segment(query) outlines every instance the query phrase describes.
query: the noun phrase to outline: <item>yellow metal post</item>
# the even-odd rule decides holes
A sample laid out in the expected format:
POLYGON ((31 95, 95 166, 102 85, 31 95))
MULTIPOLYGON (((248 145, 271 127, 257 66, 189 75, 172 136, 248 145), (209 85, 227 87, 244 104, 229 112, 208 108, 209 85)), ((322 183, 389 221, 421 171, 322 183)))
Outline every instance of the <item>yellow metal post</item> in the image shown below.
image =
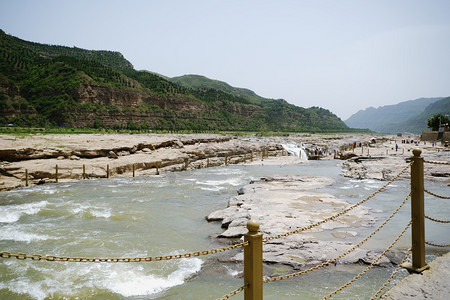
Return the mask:
POLYGON ((58 182, 58 165, 56 164, 55 176, 56 182, 57 184, 58 182))
POLYGON ((244 293, 244 300, 263 300, 263 282, 262 241, 262 233, 258 232, 260 224, 255 221, 251 220, 247 222, 248 233, 244 235, 244 241, 250 244, 244 248, 244 285, 247 286, 244 293))
POLYGON ((407 270, 414 272, 419 273, 428 268, 425 262, 425 226, 424 203, 424 178, 423 157, 421 157, 421 149, 414 149, 412 159, 413 163, 411 167, 411 207, 412 229, 412 266, 407 270))

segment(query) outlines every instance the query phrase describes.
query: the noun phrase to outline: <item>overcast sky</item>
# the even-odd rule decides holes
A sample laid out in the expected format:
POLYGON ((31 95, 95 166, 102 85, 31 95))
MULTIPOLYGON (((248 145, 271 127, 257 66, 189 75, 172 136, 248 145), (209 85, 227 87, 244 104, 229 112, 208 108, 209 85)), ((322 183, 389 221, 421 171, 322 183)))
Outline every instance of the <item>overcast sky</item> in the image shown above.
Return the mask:
POLYGON ((376 107, 424 97, 450 96, 450 1, 446 0, 307 0, 256 0, 252 1, 238 0, 148 0, 108 1, 84 0, 71 1, 45 0, 0 0, 0 28, 7 33, 29 41, 89 49, 119 51, 139 70, 148 70, 172 77, 188 74, 198 74, 226 82, 233 86, 251 89, 261 96, 271 98, 282 98, 293 104, 304 107, 319 106, 330 110, 344 120, 361 109, 371 106, 376 107))

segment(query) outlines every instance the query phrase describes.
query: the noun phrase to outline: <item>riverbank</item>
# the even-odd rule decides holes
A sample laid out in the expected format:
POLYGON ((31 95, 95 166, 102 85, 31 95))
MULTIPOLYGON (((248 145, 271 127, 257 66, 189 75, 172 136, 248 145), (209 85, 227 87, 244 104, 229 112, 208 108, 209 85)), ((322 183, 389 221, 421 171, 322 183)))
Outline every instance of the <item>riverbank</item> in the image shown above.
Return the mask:
POLYGON ((26 185, 25 173, 28 173, 29 184, 41 184, 49 182, 75 180, 86 178, 102 178, 109 177, 150 175, 168 171, 177 171, 250 161, 266 156, 280 156, 284 154, 281 146, 270 142, 254 140, 238 140, 226 135, 194 135, 116 134, 101 135, 97 134, 79 135, 36 135, 20 137, 0 135, 0 190, 8 190, 26 185))
MULTIPOLYGON (((275 176, 282 168, 271 166, 293 164, 314 165, 291 155, 287 156, 283 146, 290 143, 296 145, 303 143, 309 153, 322 152, 319 158, 338 172, 340 163, 347 163, 351 166, 371 165, 373 172, 360 172, 361 169, 351 168, 344 175, 353 178, 376 178, 374 186, 381 186, 390 176, 380 177, 380 166, 391 169, 393 174, 407 164, 411 149, 419 146, 428 160, 449 161, 443 148, 426 145, 401 145, 397 152, 392 150, 396 137, 379 137, 376 143, 369 146, 351 148, 353 141, 367 141, 371 137, 350 135, 303 135, 279 138, 234 137, 223 135, 88 135, 78 136, 40 136, 20 137, 2 136, 1 149, 11 150, 15 157, 3 162, 1 183, 6 176, 23 185, 24 165, 29 164, 35 168, 47 168, 47 173, 30 172, 30 183, 39 183, 38 175, 46 182, 54 182, 55 164, 61 164, 59 168, 61 182, 81 179, 83 163, 88 176, 106 177, 106 165, 110 165, 111 177, 131 177, 134 164, 136 176, 156 174, 157 165, 160 172, 199 168, 209 166, 239 163, 270 166, 268 175, 247 185, 248 181, 240 182, 236 187, 243 187, 234 201, 237 208, 246 208, 247 212, 229 215, 242 223, 253 213, 264 218, 261 229, 267 232, 266 236, 282 233, 324 218, 352 203, 318 190, 327 188, 333 181, 326 172, 320 176, 299 176, 298 172, 290 176, 275 176), (289 201, 276 200, 278 196, 266 206, 256 203, 258 199, 267 199, 275 195, 281 195, 289 201), (367 157, 386 157, 382 159, 340 160, 355 155, 362 157, 361 152, 367 157), (75 177, 64 177, 70 167, 75 177), (97 163, 98 169, 90 170, 90 163, 97 163), (248 205, 239 201, 248 197, 248 205), (258 186, 269 186, 268 192, 258 186), (391 165, 384 163, 392 159, 391 165), (371 151, 368 156, 366 147, 371 151)), ((144 176, 136 181, 154 180, 153 184, 146 183, 138 188, 135 179, 111 180, 111 184, 101 189, 110 197, 98 197, 103 194, 96 189, 89 201, 105 201, 88 208, 80 207, 80 198, 73 192, 55 193, 54 200, 57 205, 40 200, 47 188, 65 189, 63 185, 51 185, 35 188, 42 191, 26 197, 37 197, 40 206, 52 206, 38 214, 46 220, 56 207, 63 209, 67 220, 61 221, 58 212, 55 225, 65 224, 70 237, 72 230, 91 220, 105 219, 107 231, 122 233, 127 236, 139 219, 157 220, 152 227, 145 223, 136 233, 139 241, 145 229, 155 228, 166 219, 175 219, 167 216, 169 211, 182 211, 183 217, 187 208, 178 208, 166 197, 184 199, 189 188, 198 188, 203 183, 211 184, 208 179, 223 168, 196 171, 191 173, 207 172, 201 179, 187 178, 175 197, 173 185, 159 190, 153 198, 161 202, 155 204, 148 200, 156 185, 180 181, 177 176, 191 172, 164 174, 160 176, 144 176), (131 194, 142 197, 133 201, 133 205, 123 210, 124 204, 131 194), (80 224, 66 224, 75 220, 74 214, 83 220, 80 224), (152 208, 144 213, 140 210, 146 203, 152 208), (127 196, 119 200, 115 195, 124 191, 127 196), (111 229, 111 223, 124 223, 116 229, 111 229), (113 201, 117 201, 117 209, 109 209, 113 201), (74 209, 65 209, 68 202, 74 205, 74 209), (162 202, 168 205, 157 211, 162 202), (158 193, 167 193, 165 197, 158 193)), ((359 230, 368 230, 374 221, 373 212, 378 217, 383 212, 375 210, 367 211, 367 207, 362 206, 345 220, 329 222, 331 235, 323 236, 323 241, 312 236, 323 234, 322 228, 301 236, 307 240, 293 239, 284 244, 276 239, 268 243, 266 259, 270 266, 285 266, 284 262, 288 262, 289 268, 271 269, 269 275, 282 274, 316 264, 333 257, 351 246, 349 242, 363 237, 359 230), (280 248, 284 253, 277 255, 280 248), (280 264, 274 263, 281 258, 280 264)), ((193 241, 192 249, 198 250, 197 236, 208 237, 224 234, 227 230, 220 229, 221 224, 208 223, 204 222, 198 226, 192 228, 181 223, 179 230, 187 228, 186 233, 178 233, 177 237, 185 237, 188 233, 193 241)), ((226 199, 218 206, 205 212, 196 195, 188 197, 189 206, 198 204, 192 211, 199 212, 194 219, 201 219, 212 211, 226 208, 226 199)), ((364 250, 353 254, 355 261, 348 260, 349 264, 373 261, 373 255, 364 250)), ((35 235, 35 215, 19 212, 23 215, 18 221, 30 219, 30 231, 35 235)), ((382 263, 388 267, 399 260, 400 255, 383 258, 382 263)), ((42 232, 42 236, 47 239, 54 234, 55 226, 49 226, 49 232, 42 232)), ((224 261, 240 261, 239 254, 233 253, 232 258, 224 257, 224 261)), ((236 173, 231 172, 224 175, 225 181, 236 178, 236 173)), ((95 185, 97 180, 76 183, 88 186, 95 185)), ((152 247, 169 235, 165 231, 152 247)), ((430 179, 445 180, 446 176, 434 176, 430 175, 430 179)), ((143 242, 142 253, 148 251, 148 242, 143 242)), ((161 252, 178 247, 167 247, 163 242, 161 252)), ((348 188, 364 190, 355 183, 348 188)), ((63 255, 73 254, 71 245, 63 255)), ((229 228, 234 219, 230 218, 225 222, 229 228)), ((12 194, 26 193, 29 189, 23 189, 12 194)), ((83 233, 77 233, 75 239, 79 240, 83 233)), ((104 237, 99 237, 98 243, 104 243, 104 237)), ((240 239, 231 234, 229 240, 240 239)), ((115 246, 117 237, 109 242, 115 246)), ((153 237, 154 233, 150 232, 143 235, 153 237)), ((60 241, 62 237, 56 236, 54 241, 60 241)), ((346 263, 345 258, 336 264, 346 263)), ((53 248, 45 250, 53 254, 53 248)), ((100 252, 91 256, 103 256, 100 252)), ((171 229, 170 234, 179 231, 171 229)), ((23 243, 23 247, 33 243, 23 243)), ((127 253, 118 255, 136 255, 127 253)), ((218 288, 215 282, 212 288, 218 288)), ((438 174, 445 175, 445 170, 438 174)), ((208 184, 205 189, 212 188, 208 184)))
MULTIPOLYGON (((381 180, 388 180, 395 166, 404 164, 405 159, 411 156, 411 148, 420 147, 424 156, 430 159, 438 158, 446 153, 450 158, 450 152, 441 152, 445 148, 422 144, 416 145, 412 143, 402 144, 399 137, 382 135, 376 136, 348 134, 322 135, 300 134, 283 137, 236 137, 218 134, 185 135, 169 134, 75 134, 73 135, 34 135, 22 136, 0 135, 0 190, 8 190, 27 185, 25 175, 28 170, 28 184, 39 184, 58 181, 77 180, 84 178, 95 178, 154 174, 166 171, 176 171, 228 164, 251 163, 269 157, 279 157, 279 164, 299 163, 294 157, 287 157, 289 148, 299 151, 302 146, 310 159, 343 159, 344 176, 361 179, 370 178, 381 180), (395 151, 396 143, 400 147, 395 151), (373 139, 375 143, 369 144, 373 139)), ((432 166, 427 172, 428 179, 439 180, 450 183, 450 172, 442 166, 432 166)))

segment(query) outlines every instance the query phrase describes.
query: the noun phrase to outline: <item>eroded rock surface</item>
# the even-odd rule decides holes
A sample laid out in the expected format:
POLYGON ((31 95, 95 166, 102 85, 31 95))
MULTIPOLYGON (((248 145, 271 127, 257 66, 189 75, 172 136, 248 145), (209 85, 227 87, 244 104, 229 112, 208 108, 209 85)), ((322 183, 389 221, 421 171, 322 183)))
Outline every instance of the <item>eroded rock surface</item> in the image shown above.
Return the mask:
MULTIPOLYGON (((217 237, 220 238, 240 238, 247 232, 246 223, 251 219, 261 223, 260 231, 267 237, 283 234, 318 222, 348 207, 350 204, 329 194, 318 191, 319 188, 332 184, 333 180, 325 177, 296 175, 298 176, 276 176, 262 178, 245 186, 239 190, 238 195, 230 199, 227 208, 213 212, 206 217, 208 221, 219 221, 226 230, 217 237)), ((270 264, 275 263, 288 265, 296 269, 306 266, 315 265, 336 257, 352 247, 352 243, 345 241, 345 237, 353 237, 358 235, 358 228, 370 226, 376 221, 369 208, 362 206, 358 206, 345 215, 325 223, 308 231, 269 241, 264 244, 264 250, 263 261, 270 264), (343 241, 335 241, 317 238, 314 234, 325 230, 330 231, 343 241)), ((336 263, 371 263, 375 260, 378 253, 358 248, 350 254, 339 259, 336 263)), ((391 260, 384 256, 377 265, 386 266, 392 266, 391 260)), ((241 252, 227 260, 231 261, 243 261, 243 253, 241 252)))

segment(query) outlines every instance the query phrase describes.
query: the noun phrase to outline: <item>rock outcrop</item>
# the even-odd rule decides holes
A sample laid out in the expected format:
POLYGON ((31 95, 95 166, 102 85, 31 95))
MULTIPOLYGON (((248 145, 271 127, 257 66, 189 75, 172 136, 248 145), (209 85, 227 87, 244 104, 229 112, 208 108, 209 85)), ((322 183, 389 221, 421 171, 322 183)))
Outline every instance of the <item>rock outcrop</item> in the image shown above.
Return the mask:
MULTIPOLYGON (((219 238, 236 239, 242 237, 247 231, 246 224, 250 219, 261 223, 260 230, 266 238, 282 234, 316 223, 346 208, 350 204, 345 201, 338 199, 331 195, 317 191, 317 189, 333 183, 332 179, 316 176, 299 176, 279 176, 262 178, 245 186, 238 191, 238 195, 230 199, 227 208, 213 212, 205 218, 209 221, 219 221, 226 230, 217 237, 219 238)), ((346 241, 346 237, 355 237, 361 227, 369 227, 376 221, 374 215, 369 213, 369 209, 363 206, 358 206, 342 217, 332 220, 310 230, 278 239, 271 240, 264 244, 264 252, 263 259, 265 263, 271 264, 275 263, 288 265, 295 269, 318 264, 334 258, 351 248, 353 243, 346 241), (332 235, 340 240, 318 238, 315 234, 323 231, 330 231, 332 235)), ((336 263, 372 263, 379 253, 359 248, 338 260, 336 263)), ((392 266, 392 261, 384 255, 378 265, 385 266, 392 266)), ((239 253, 234 256, 223 260, 230 261, 243 261, 243 253, 239 253)))
POLYGON ((74 136, 46 136, 47 145, 41 145, 42 138, 37 136, 30 136, 23 139, 36 140, 37 145, 33 147, 33 142, 17 140, 6 144, 0 150, 0 173, 1 179, 0 190, 10 189, 25 185, 25 170, 28 171, 29 181, 32 185, 42 181, 51 182, 56 179, 55 169, 58 164, 58 180, 65 180, 80 179, 84 176, 88 178, 106 177, 108 167, 110 176, 117 176, 129 174, 133 171, 139 175, 152 174, 157 174, 161 171, 175 171, 219 165, 242 163, 261 156, 262 150, 268 156, 278 156, 284 153, 281 145, 274 143, 262 141, 245 141, 234 139, 226 135, 81 135, 74 136), (83 175, 83 164, 86 168, 83 175))

